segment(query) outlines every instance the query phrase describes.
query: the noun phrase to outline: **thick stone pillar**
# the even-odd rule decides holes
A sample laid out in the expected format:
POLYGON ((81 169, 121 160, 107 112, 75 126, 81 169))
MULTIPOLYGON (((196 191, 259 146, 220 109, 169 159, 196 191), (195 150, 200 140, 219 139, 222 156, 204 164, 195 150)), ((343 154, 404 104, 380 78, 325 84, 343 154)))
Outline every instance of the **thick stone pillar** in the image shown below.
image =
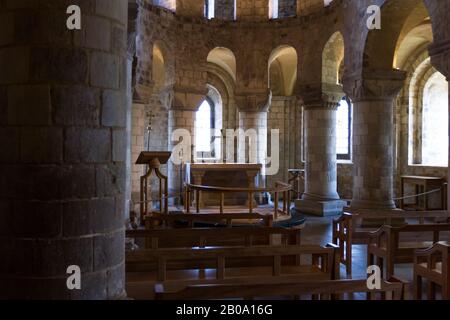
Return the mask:
POLYGON ((125 296, 124 243, 125 210, 126 130, 127 108, 126 89, 128 80, 126 48, 127 0, 102 1, 88 0, 73 2, 80 5, 83 16, 81 31, 66 30, 67 6, 57 0, 24 1, 19 5, 3 1, 0 5, 4 33, 0 42, 0 157, 0 299, 117 299, 125 296), (68 290, 67 283, 69 266, 79 266, 81 273, 81 290, 68 290))
POLYGON ((268 112, 271 102, 271 94, 265 90, 260 90, 252 93, 247 92, 236 97, 239 110, 239 127, 238 152, 238 162, 243 163, 258 163, 263 165, 262 173, 264 182, 265 169, 267 154, 267 126, 268 112))
POLYGON ((169 123, 168 127, 169 147, 169 151, 174 151, 169 162, 169 188, 171 192, 177 193, 181 191, 182 185, 181 167, 179 162, 186 163, 191 163, 195 161, 195 127, 196 113, 199 107, 205 98, 207 92, 199 90, 198 92, 185 92, 175 91, 171 109, 169 111, 169 123), (186 135, 183 138, 183 131, 186 135), (182 148, 178 145, 182 143, 182 148))
POLYGON ((263 110, 264 111, 253 112, 243 111, 239 112, 239 128, 245 134, 239 138, 238 161, 242 163, 250 163, 255 164, 257 163, 264 164, 267 154, 267 111, 263 110))
POLYGON ((337 190, 337 165, 336 142, 336 117, 338 102, 331 101, 329 102, 324 102, 319 105, 313 105, 305 106, 305 156, 306 160, 305 171, 305 192, 302 199, 296 201, 296 208, 299 212, 322 216, 339 214, 347 203, 340 200, 337 190))
POLYGON ((354 165, 353 174, 354 178, 353 195, 351 206, 353 208, 394 209, 395 205, 393 198, 394 168, 394 105, 395 99, 403 85, 406 73, 396 70, 371 70, 365 72, 362 79, 346 78, 344 88, 352 100, 354 108, 353 147, 353 159, 354 165))

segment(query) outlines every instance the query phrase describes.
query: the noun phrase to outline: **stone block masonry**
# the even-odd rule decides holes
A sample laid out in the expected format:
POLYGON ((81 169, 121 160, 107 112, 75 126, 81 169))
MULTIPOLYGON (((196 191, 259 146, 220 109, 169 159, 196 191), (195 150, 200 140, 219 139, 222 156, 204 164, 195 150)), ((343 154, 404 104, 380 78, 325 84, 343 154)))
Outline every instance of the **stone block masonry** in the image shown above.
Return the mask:
POLYGON ((76 0, 69 2, 80 6, 83 15, 81 31, 69 31, 66 27, 68 1, 41 0, 37 1, 1 1, 2 29, 7 31, 7 37, 1 36, 0 47, 0 133, 2 150, 0 158, 0 255, 2 259, 0 266, 0 299, 114 299, 124 297, 124 257, 126 122, 127 58, 126 54, 127 0, 76 0), (81 268, 81 290, 70 291, 67 287, 67 268, 74 264, 81 268))

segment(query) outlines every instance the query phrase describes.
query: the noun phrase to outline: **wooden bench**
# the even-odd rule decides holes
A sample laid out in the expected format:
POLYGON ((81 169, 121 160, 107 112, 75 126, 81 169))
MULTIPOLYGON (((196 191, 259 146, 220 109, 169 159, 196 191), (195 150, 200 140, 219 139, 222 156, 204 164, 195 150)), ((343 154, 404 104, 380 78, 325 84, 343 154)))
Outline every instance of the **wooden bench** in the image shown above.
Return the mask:
POLYGON ((352 274, 352 244, 366 244, 370 233, 379 229, 371 227, 368 228, 361 225, 361 220, 371 221, 376 221, 380 226, 385 225, 392 225, 393 221, 401 219, 407 219, 411 223, 413 219, 417 219, 417 224, 424 224, 428 218, 434 222, 438 219, 444 222, 450 222, 450 212, 444 211, 419 212, 413 211, 388 210, 371 210, 361 209, 355 210, 351 213, 346 212, 338 218, 333 221, 333 244, 339 246, 341 251, 341 263, 345 265, 348 276, 352 274))
POLYGON ((386 279, 394 275, 394 267, 395 263, 412 263, 414 260, 414 254, 417 249, 425 249, 440 241, 441 233, 450 231, 450 224, 431 224, 429 225, 406 225, 401 227, 383 226, 377 231, 370 234, 367 249, 367 264, 372 265, 377 264, 383 271, 384 261, 386 264, 386 279), (403 240, 399 237, 406 234, 409 235, 416 232, 422 239, 411 239, 403 240))
POLYGON ((156 271, 156 281, 168 281, 168 271, 181 270, 196 270, 194 280, 206 279, 205 270, 211 271, 209 278, 221 280, 228 278, 245 277, 260 277, 290 275, 304 275, 306 279, 326 280, 337 279, 339 275, 339 267, 338 248, 332 245, 327 247, 313 246, 265 246, 243 247, 198 248, 178 248, 130 251, 126 253, 126 264, 127 272, 135 272, 156 271), (306 264, 302 264, 302 257, 310 258, 306 264))
POLYGON ((442 290, 442 299, 446 300, 450 300, 450 242, 438 242, 431 247, 425 250, 419 250, 415 252, 414 271, 415 295, 416 300, 422 300, 422 279, 428 279, 428 299, 433 301, 436 297, 436 285, 440 286, 442 290))
POLYGON ((234 214, 229 213, 225 214, 159 214, 155 213, 150 216, 146 216, 145 220, 146 228, 149 229, 162 226, 165 227, 185 227, 190 228, 194 227, 196 223, 206 223, 218 225, 223 225, 228 227, 232 227, 234 223, 241 221, 242 222, 257 224, 264 226, 271 227, 273 224, 273 215, 262 215, 257 213, 247 214, 238 213, 234 214))
POLYGON ((144 238, 146 241, 146 249, 171 248, 175 248, 231 246, 240 246, 271 245, 275 244, 282 245, 301 245, 301 229, 293 229, 269 227, 237 227, 235 228, 211 228, 179 229, 161 229, 139 230, 128 230, 125 235, 129 238, 144 238))
POLYGON ((306 296, 316 299, 322 300, 331 298, 336 299, 342 299, 345 295, 349 295, 357 293, 368 293, 368 299, 375 300, 379 294, 379 299, 386 300, 400 300, 404 299, 405 289, 405 283, 392 279, 391 282, 382 281, 381 290, 369 290, 367 286, 367 280, 324 280, 314 281, 296 280, 292 279, 288 280, 274 279, 270 279, 249 281, 245 283, 217 283, 185 285, 181 284, 169 284, 167 283, 155 285, 155 300, 194 300, 252 298, 294 297, 298 298, 306 296))

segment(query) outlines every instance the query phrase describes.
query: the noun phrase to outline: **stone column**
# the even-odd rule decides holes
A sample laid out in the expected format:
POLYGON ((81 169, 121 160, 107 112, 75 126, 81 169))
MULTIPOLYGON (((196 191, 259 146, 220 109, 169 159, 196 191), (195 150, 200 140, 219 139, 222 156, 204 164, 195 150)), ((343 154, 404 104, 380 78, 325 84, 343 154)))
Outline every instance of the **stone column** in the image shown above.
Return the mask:
POLYGON ((42 0, 13 5, 11 1, 0 4, 4 32, 0 44, 0 166, 0 299, 117 299, 125 296, 124 242, 125 210, 126 130, 127 108, 126 89, 128 80, 126 46, 127 0, 101 1, 91 0, 77 1, 83 15, 81 31, 66 30, 67 6, 58 1, 42 0), (81 290, 68 290, 67 283, 69 266, 79 266, 81 273, 81 290))
POLYGON ((404 72, 396 70, 369 70, 364 73, 362 79, 348 78, 344 79, 344 88, 352 100, 354 108, 353 147, 353 159, 354 165, 353 174, 354 178, 353 195, 351 206, 353 208, 394 209, 395 205, 393 197, 394 163, 394 116, 393 112, 395 99, 402 87, 405 76, 404 72))
POLYGON ((239 110, 239 130, 240 130, 238 142, 238 162, 243 163, 258 163, 263 165, 262 174, 262 180, 263 186, 265 181, 264 177, 267 154, 267 125, 268 112, 271 102, 271 94, 265 90, 260 90, 251 93, 239 94, 236 98, 239 110))
POLYGON ((253 164, 260 163, 264 165, 267 153, 267 111, 263 110, 264 111, 252 112, 243 111, 239 112, 239 128, 246 136, 240 136, 239 143, 238 161, 242 163, 249 163, 253 164))
POLYGON ((296 209, 300 212, 322 216, 333 215, 341 213, 346 202, 340 200, 337 190, 337 165, 336 142, 336 117, 338 102, 334 101, 323 102, 318 105, 311 105, 305 106, 305 155, 306 159, 305 172, 305 192, 302 199, 296 201, 296 209))
POLYGON ((195 125, 196 113, 200 105, 203 101, 205 99, 206 91, 191 92, 187 93, 178 91, 174 92, 174 97, 171 108, 169 111, 169 123, 168 127, 169 147, 169 151, 173 151, 172 157, 169 163, 169 188, 171 192, 177 193, 180 191, 182 186, 181 182, 183 178, 180 175, 181 171, 180 160, 180 155, 182 158, 182 163, 191 163, 195 161, 195 125), (177 136, 176 134, 178 130, 181 135, 183 130, 186 134, 186 138, 191 141, 185 141, 177 136), (183 143, 182 155, 179 154, 179 143, 183 143))

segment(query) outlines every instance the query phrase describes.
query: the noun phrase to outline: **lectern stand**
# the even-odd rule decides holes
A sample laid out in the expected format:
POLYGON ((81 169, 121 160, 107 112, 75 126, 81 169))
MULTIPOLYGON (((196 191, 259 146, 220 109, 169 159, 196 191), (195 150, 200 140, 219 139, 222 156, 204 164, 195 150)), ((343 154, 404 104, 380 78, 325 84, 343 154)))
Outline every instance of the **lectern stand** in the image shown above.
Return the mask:
POLYGON ((141 224, 144 224, 144 219, 147 214, 151 213, 151 208, 149 212, 149 203, 152 209, 153 198, 151 200, 151 185, 149 184, 149 180, 154 172, 159 181, 159 196, 158 200, 160 204, 160 213, 168 214, 168 178, 160 170, 160 166, 167 163, 171 155, 171 152, 142 152, 137 160, 136 164, 147 165, 148 169, 145 175, 140 178, 140 220, 141 224))

